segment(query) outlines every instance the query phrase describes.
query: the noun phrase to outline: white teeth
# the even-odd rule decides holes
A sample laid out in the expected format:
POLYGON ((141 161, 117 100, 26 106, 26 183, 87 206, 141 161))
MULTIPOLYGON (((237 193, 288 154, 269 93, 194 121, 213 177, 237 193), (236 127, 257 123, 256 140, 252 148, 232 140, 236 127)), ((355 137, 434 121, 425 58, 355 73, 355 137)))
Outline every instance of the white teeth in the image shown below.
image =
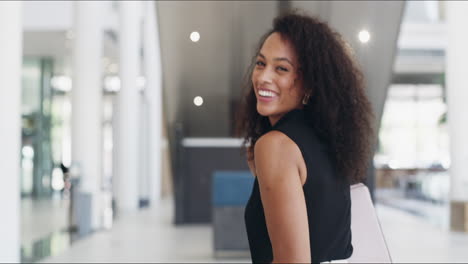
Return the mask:
POLYGON ((259 95, 265 97, 273 97, 276 95, 273 92, 264 90, 259 90, 259 95))

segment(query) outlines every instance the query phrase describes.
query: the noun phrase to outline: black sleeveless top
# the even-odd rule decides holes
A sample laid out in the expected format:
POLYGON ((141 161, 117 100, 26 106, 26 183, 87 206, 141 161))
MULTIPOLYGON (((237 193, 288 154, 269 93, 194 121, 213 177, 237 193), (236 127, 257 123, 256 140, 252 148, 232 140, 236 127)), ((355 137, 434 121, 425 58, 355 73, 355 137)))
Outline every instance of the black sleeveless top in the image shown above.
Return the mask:
MULTIPOLYGON (((295 142, 301 151, 307 168, 307 179, 303 186, 308 218, 311 256, 313 263, 350 258, 353 251, 351 243, 351 211, 350 188, 349 182, 337 174, 326 144, 318 138, 303 110, 295 109, 283 116, 270 130, 276 130, 282 132, 295 142)), ((245 210, 245 221, 252 261, 256 263, 271 263, 273 259, 272 245, 268 233, 257 179, 255 179, 253 189, 245 210)))

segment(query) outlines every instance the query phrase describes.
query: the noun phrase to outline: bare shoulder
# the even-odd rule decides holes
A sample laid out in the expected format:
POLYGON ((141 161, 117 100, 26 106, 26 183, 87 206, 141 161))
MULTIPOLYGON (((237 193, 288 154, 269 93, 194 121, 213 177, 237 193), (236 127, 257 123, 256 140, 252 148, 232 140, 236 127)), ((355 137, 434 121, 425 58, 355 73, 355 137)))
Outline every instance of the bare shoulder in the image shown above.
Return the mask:
POLYGON ((295 142, 282 132, 273 130, 267 133, 258 139, 255 145, 254 154, 255 152, 255 163, 260 177, 264 178, 266 177, 271 178, 280 177, 284 175, 288 175, 287 171, 297 171, 299 164, 299 162, 302 158, 300 149, 295 142))
POLYGON ((274 130, 267 133, 259 138, 255 145, 255 154, 263 154, 264 152, 269 153, 274 150, 282 150, 274 154, 279 154, 279 155, 283 154, 288 151, 293 151, 297 148, 299 150, 295 142, 291 140, 288 136, 283 133, 279 131, 274 130))

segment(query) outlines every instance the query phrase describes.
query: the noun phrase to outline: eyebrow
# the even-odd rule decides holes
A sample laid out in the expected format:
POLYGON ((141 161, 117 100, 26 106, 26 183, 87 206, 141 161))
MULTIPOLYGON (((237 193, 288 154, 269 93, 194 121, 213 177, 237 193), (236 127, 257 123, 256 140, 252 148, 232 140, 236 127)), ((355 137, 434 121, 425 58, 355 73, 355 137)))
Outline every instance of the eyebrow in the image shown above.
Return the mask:
MULTIPOLYGON (((287 58, 283 57, 280 57, 272 59, 275 61, 285 61, 292 65, 294 68, 294 64, 287 58)), ((258 56, 262 57, 263 59, 267 59, 266 58, 262 53, 258 53, 258 56)))

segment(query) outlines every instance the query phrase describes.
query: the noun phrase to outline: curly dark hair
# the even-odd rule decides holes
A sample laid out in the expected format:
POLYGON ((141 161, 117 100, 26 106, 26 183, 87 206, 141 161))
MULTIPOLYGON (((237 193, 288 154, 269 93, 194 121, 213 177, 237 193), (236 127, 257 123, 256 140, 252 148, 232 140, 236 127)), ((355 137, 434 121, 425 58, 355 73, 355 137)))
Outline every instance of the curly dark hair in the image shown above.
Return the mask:
POLYGON ((279 33, 283 39, 288 39, 298 55, 299 65, 299 74, 302 78, 305 92, 311 94, 309 101, 304 107, 305 113, 313 120, 312 124, 316 133, 330 148, 332 158, 340 175, 353 183, 362 181, 366 175, 366 170, 369 163, 374 136, 373 121, 374 117, 371 105, 365 94, 364 79, 362 74, 350 51, 350 47, 343 39, 340 34, 331 29, 328 24, 316 18, 294 11, 275 18, 273 22, 273 28, 262 37, 251 65, 244 86, 245 92, 237 118, 237 135, 244 138, 244 145, 249 161, 253 160, 255 143, 271 127, 268 118, 260 115, 256 108, 257 101, 251 79, 253 69, 255 65, 255 58, 267 37, 275 32, 279 33))

